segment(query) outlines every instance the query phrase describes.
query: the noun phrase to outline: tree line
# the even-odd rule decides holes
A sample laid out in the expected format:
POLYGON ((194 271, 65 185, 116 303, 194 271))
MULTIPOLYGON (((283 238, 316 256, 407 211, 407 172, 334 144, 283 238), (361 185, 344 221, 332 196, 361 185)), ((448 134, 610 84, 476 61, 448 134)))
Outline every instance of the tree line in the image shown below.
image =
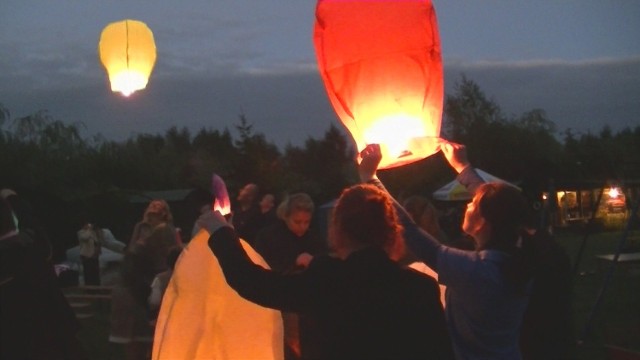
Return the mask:
MULTIPOLYGON (((171 127, 163 134, 140 134, 120 142, 105 139, 99 134, 86 138, 82 136, 83 123, 71 124, 56 119, 44 110, 19 118, 11 118, 10 110, 0 104, 0 186, 13 188, 30 200, 40 217, 49 223, 49 228, 59 228, 81 212, 91 211, 116 223, 118 219, 118 210, 131 194, 142 191, 192 188, 209 189, 212 172, 225 179, 232 198, 245 183, 254 182, 263 190, 281 197, 287 193, 302 191, 309 193, 318 205, 336 198, 344 187, 356 182, 355 153, 351 140, 341 129, 332 124, 321 138, 308 137, 302 146, 287 145, 281 150, 262 134, 253 131, 250 119, 240 113, 234 129, 201 129, 193 134, 188 128, 171 127)), ((640 126, 615 132, 605 125, 598 134, 576 133, 570 128, 558 133, 555 124, 542 109, 533 109, 517 116, 506 116, 495 101, 485 95, 475 82, 463 75, 445 99, 441 137, 468 145, 471 162, 476 166, 519 185, 532 194, 547 188, 550 179, 566 181, 592 179, 596 181, 608 179, 640 179, 640 126)), ((399 196, 414 194, 427 195, 455 177, 442 155, 437 154, 424 160, 399 168, 382 171, 380 175, 393 193, 399 196)), ((72 232, 60 230, 60 236, 69 237, 72 232)))

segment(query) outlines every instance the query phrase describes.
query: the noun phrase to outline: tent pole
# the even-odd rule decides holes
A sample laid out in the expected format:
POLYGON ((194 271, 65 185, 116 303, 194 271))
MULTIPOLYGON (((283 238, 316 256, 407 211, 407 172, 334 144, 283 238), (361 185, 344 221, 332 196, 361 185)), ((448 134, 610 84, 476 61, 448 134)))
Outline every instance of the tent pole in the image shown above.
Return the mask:
POLYGON ((602 301, 604 294, 610 283, 615 269, 617 265, 619 256, 627 239, 632 227, 632 223, 636 218, 640 204, 640 196, 636 201, 626 225, 625 229, 619 241, 614 257, 606 275, 603 285, 593 306, 579 340, 580 343, 584 342, 586 338, 590 333, 593 319, 602 301))
POLYGON ((595 225, 595 221, 596 217, 606 185, 606 182, 602 187, 600 193, 599 193, 592 209, 591 215, 587 223, 583 236, 582 240, 575 262, 573 271, 576 276, 579 271, 579 267, 586 244, 588 238, 591 234, 595 225))

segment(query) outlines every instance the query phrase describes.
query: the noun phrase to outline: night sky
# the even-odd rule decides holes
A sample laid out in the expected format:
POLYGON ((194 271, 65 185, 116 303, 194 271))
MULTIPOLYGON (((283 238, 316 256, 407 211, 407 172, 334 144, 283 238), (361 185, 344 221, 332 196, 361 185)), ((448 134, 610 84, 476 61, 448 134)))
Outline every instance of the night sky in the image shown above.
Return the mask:
MULTIPOLYGON (((55 119, 70 123, 82 123, 85 137, 101 133, 106 139, 123 140, 140 133, 164 133, 170 126, 187 127, 194 133, 202 128, 235 131, 240 113, 270 141, 282 146, 289 144, 300 145, 309 137, 320 138, 331 124, 339 124, 329 103, 318 73, 312 39, 315 2, 310 0, 191 0, 183 2, 164 0, 109 1, 99 0, 3 0, 0 4, 0 101, 15 119, 45 109, 55 119), (154 34, 159 57, 147 88, 127 99, 112 93, 97 53, 100 31, 109 23, 127 18, 146 22, 154 34)), ((597 133, 607 124, 615 130, 640 125, 640 1, 568 1, 546 0, 526 2, 487 1, 479 2, 442 0, 434 2, 438 18, 445 68, 445 87, 448 94, 463 73, 472 80, 510 116, 537 108, 544 109, 561 132, 570 127, 575 134, 597 133)))

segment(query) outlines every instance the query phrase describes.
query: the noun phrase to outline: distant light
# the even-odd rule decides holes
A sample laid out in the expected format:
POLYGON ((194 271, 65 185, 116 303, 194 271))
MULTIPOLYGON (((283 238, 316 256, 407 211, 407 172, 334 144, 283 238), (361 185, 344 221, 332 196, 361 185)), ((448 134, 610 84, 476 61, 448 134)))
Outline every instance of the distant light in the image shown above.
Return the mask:
POLYGON ((614 187, 609 190, 608 194, 610 198, 617 198, 620 194, 619 189, 614 187))
POLYGON ((102 31, 99 44, 99 56, 109 76, 112 92, 120 92, 125 96, 129 96, 134 92, 145 88, 156 61, 156 48, 152 32, 145 23, 137 20, 126 19, 107 25, 102 31))

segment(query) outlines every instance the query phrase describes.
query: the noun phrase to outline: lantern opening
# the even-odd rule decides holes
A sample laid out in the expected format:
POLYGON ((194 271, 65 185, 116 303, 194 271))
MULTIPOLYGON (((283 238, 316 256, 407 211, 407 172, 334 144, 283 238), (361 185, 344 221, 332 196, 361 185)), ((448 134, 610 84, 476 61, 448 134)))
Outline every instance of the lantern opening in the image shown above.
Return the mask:
POLYGON ((140 90, 145 88, 147 84, 147 79, 145 74, 136 71, 130 70, 124 70, 114 75, 111 81, 111 87, 112 91, 121 93, 127 97, 136 91, 140 90))
POLYGON ((419 118, 407 115, 391 115, 372 121, 370 127, 365 130, 364 138, 366 143, 371 144, 376 143, 385 145, 387 154, 394 158, 398 158, 412 154, 409 144, 412 138, 427 136, 423 123, 419 118))

